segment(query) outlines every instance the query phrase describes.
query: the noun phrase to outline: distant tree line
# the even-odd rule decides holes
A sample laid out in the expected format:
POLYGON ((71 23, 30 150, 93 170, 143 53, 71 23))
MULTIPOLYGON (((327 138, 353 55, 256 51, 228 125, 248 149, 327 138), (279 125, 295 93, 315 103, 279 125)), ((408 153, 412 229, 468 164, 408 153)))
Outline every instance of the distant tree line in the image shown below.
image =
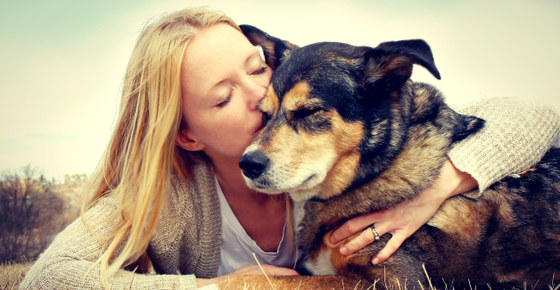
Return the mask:
MULTIPOLYGON (((37 170, 30 165, 26 165, 19 170, 4 171, 0 176, 0 262, 14 262, 18 263, 35 260, 39 255, 50 243, 56 234, 78 215, 75 207, 68 206, 68 202, 60 192, 61 185, 57 185, 54 179, 48 181, 43 175, 37 176, 37 170)), ((72 181, 74 185, 88 178, 84 175, 67 176, 64 183, 72 181)))

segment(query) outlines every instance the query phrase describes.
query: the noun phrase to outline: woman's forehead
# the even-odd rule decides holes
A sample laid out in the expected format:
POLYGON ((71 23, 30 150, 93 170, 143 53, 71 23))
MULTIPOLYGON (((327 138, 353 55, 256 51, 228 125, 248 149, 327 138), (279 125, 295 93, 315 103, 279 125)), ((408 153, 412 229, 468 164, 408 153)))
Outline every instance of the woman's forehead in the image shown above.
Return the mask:
POLYGON ((188 45, 186 49, 181 71, 181 79, 183 92, 186 93, 200 95, 206 95, 216 86, 228 78, 245 64, 257 51, 241 32, 227 24, 217 24, 201 29, 188 45))

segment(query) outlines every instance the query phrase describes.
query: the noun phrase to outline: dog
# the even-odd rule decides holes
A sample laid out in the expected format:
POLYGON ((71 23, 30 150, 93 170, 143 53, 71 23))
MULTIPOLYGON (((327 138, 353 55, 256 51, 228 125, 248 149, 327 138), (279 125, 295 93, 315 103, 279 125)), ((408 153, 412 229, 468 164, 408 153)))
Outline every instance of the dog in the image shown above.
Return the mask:
POLYGON ((306 200, 305 215, 296 241, 304 254, 304 265, 314 277, 241 277, 218 286, 225 288, 232 283, 266 286, 272 283, 278 289, 341 288, 344 284, 349 289, 380 289, 452 286, 456 288, 490 287, 494 289, 519 288, 547 289, 560 281, 560 152, 552 148, 534 169, 520 177, 508 177, 490 186, 478 200, 457 196, 446 200, 430 221, 404 242, 397 252, 380 265, 372 265, 371 260, 390 238, 388 234, 356 253, 346 256, 339 255, 339 247, 346 242, 331 244, 328 239, 330 232, 345 221, 361 214, 386 209, 404 200, 412 199, 433 183, 446 159, 446 155, 455 143, 479 131, 484 125, 484 121, 476 117, 459 114, 447 106, 441 93, 431 85, 410 81, 414 64, 424 67, 436 78, 440 78, 429 45, 421 39, 380 43, 378 47, 357 47, 340 43, 319 43, 300 47, 271 36, 255 27, 243 25, 242 30, 252 44, 262 46, 267 63, 274 71, 268 93, 259 105, 266 125, 262 132, 246 150, 239 163, 248 186, 260 192, 271 194, 288 193, 294 201, 306 200))

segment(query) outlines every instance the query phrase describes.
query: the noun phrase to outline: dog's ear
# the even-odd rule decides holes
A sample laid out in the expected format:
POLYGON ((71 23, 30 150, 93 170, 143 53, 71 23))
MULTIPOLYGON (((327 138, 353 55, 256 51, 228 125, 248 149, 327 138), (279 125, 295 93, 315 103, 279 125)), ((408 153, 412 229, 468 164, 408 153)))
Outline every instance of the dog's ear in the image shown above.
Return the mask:
POLYGON ((473 134, 477 132, 483 128, 485 123, 485 120, 479 118, 474 116, 464 115, 457 113, 459 116, 459 120, 453 124, 455 124, 454 133, 452 137, 452 142, 458 142, 473 134))
POLYGON ((412 73, 413 64, 424 66, 435 78, 440 79, 440 74, 436 67, 430 47, 424 40, 406 40, 399 41, 382 43, 375 48, 371 49, 366 56, 367 60, 365 75, 366 83, 382 93, 390 93, 400 88, 410 77, 412 73))
POLYGON ((253 26, 249 25, 239 25, 242 31, 252 44, 256 46, 258 45, 262 47, 265 56, 265 60, 268 66, 275 70, 280 65, 282 61, 289 57, 289 52, 299 47, 288 42, 269 35, 265 32, 253 26))

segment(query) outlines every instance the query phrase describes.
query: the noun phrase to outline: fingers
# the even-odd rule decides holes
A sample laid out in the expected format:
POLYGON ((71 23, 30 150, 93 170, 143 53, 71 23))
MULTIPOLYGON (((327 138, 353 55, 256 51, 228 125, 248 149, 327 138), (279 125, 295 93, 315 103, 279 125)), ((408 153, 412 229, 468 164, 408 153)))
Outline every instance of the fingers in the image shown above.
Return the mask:
POLYGON ((380 212, 365 214, 354 218, 349 220, 333 232, 329 238, 331 243, 336 244, 354 234, 368 227, 376 221, 380 212))
MULTIPOLYGON (((340 253, 343 255, 348 255, 353 253, 359 250, 376 241, 375 235, 371 227, 368 227, 362 231, 362 233, 355 238, 350 241, 340 248, 340 253)), ((378 228, 376 229, 380 237, 385 233, 378 228)))
MULTIPOLYGON (((356 237, 340 248, 340 253, 343 255, 348 255, 353 253, 359 250, 376 241, 375 235, 370 226, 369 228, 364 229, 361 234, 356 237)), ((405 231, 396 231, 381 251, 376 255, 372 261, 373 264, 378 264, 383 262, 396 252, 409 235, 406 234, 405 231)), ((376 227, 380 237, 385 234, 384 230, 376 227)))
POLYGON ((373 264, 378 264, 383 262, 387 259, 393 254, 397 251, 407 237, 402 235, 396 234, 387 242, 387 243, 383 249, 376 255, 372 261, 373 264))

